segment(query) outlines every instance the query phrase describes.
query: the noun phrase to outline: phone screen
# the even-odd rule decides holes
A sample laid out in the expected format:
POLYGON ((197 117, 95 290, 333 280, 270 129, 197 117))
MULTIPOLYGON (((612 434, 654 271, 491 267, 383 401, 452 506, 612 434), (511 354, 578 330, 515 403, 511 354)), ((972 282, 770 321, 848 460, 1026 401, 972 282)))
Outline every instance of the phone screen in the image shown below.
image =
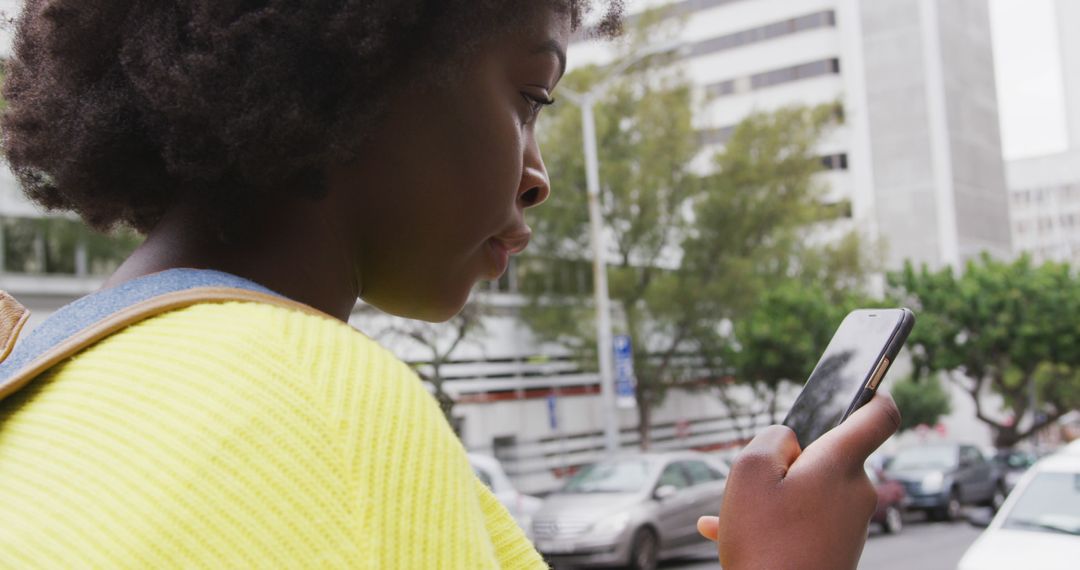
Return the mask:
POLYGON ((877 366, 882 355, 894 333, 900 326, 903 315, 903 310, 884 309, 880 310, 855 310, 846 317, 834 335, 783 423, 794 430, 803 449, 830 429, 839 424, 877 366))

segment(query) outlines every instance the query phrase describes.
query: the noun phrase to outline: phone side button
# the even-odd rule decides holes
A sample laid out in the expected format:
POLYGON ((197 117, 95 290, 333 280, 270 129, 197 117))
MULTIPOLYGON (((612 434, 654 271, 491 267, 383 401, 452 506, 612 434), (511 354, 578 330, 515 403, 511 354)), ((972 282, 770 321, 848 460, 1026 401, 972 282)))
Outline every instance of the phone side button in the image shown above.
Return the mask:
POLYGON ((867 384, 867 388, 871 390, 876 390, 890 363, 889 359, 887 357, 883 357, 867 384))

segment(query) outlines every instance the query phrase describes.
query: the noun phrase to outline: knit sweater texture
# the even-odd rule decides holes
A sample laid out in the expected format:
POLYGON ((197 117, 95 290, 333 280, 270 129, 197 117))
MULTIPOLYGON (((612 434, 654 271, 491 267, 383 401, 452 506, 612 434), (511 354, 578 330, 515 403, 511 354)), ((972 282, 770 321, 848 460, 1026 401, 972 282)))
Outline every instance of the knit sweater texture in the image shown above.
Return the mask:
POLYGON ((510 515, 473 473, 462 447, 421 382, 406 365, 356 330, 332 319, 257 303, 199 304, 157 316, 118 332, 48 372, 0 405, 0 568, 411 568, 422 569, 547 568, 510 515))

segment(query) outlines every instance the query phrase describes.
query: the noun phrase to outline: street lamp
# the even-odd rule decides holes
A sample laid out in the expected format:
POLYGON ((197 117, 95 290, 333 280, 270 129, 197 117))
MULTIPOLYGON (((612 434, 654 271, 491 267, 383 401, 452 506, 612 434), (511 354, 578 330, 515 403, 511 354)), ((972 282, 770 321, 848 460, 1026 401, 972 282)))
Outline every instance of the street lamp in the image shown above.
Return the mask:
POLYGON ((601 398, 604 422, 604 435, 605 449, 608 454, 616 452, 620 446, 615 394, 613 363, 613 346, 609 295, 605 260, 604 255, 606 247, 600 203, 599 172, 594 111, 594 106, 611 82, 633 65, 648 57, 662 53, 683 51, 687 45, 683 42, 669 42, 640 51, 623 60, 608 73, 606 77, 585 93, 578 93, 566 88, 559 89, 559 93, 581 108, 582 118, 591 244, 593 256, 594 289, 597 335, 597 346, 600 368, 601 398))

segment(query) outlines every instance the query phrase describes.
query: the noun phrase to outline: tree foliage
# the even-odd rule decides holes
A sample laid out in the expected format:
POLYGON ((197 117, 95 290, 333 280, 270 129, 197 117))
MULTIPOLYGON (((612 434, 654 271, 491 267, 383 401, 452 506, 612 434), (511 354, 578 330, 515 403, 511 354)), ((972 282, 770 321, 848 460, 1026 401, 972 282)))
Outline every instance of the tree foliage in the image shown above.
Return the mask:
POLYGON ((902 411, 899 431, 903 432, 914 428, 920 425, 932 426, 937 424, 943 416, 948 415, 951 411, 951 404, 948 394, 936 378, 924 378, 920 381, 913 378, 905 378, 893 384, 891 388, 891 393, 898 407, 902 411))
POLYGON ((846 306, 834 303, 820 286, 789 279, 764 291, 753 307, 734 324, 734 333, 726 352, 726 360, 737 377, 754 389, 757 399, 748 413, 768 412, 772 424, 782 419, 777 416, 778 394, 785 383, 800 384, 806 379, 846 313, 846 306))
POLYGON ((967 263, 962 274, 947 268, 936 271, 906 265, 903 271, 890 275, 890 285, 915 308, 919 322, 909 340, 918 374, 941 372, 972 396, 978 418, 994 429, 997 446, 1010 447, 1068 412, 1080 408, 1080 352, 1080 321, 1075 316, 1080 308, 1080 278, 1069 266, 1051 262, 1036 267, 1026 255, 1012 262, 997 261, 985 255, 967 263), (1004 402, 1001 410, 989 409, 984 397, 988 391, 999 395, 1004 402))
MULTIPOLYGON (((617 331, 632 335, 640 430, 644 448, 649 444, 650 413, 672 386, 695 386, 703 379, 725 377, 733 370, 726 349, 731 336, 725 325, 757 309, 763 318, 772 309, 761 293, 794 278, 802 282, 823 279, 820 292, 825 300, 865 271, 860 242, 852 236, 826 246, 814 243, 815 226, 830 215, 822 203, 824 187, 816 175, 823 167, 815 146, 837 119, 836 106, 796 107, 752 115, 739 124, 724 149, 711 156, 707 175, 692 167, 702 151, 692 119, 699 104, 685 79, 663 60, 636 65, 612 84, 595 108, 605 231, 611 246, 606 256, 617 331)), ((523 314, 541 337, 579 350, 582 355, 595 359, 595 330, 590 281, 587 291, 555 292, 544 286, 551 281, 548 270, 561 264, 590 260, 586 188, 580 109, 568 105, 547 116, 540 132, 553 187, 551 199, 533 216, 536 235, 529 259, 522 261, 529 304, 523 314)), ((604 76, 605 69, 587 68, 570 73, 563 82, 576 92, 586 91, 604 76)), ((750 368, 774 356, 743 354, 743 364, 769 387, 780 381, 750 368)), ((797 373, 784 371, 783 379, 805 378, 813 364, 797 373)), ((800 327, 793 315, 782 324, 797 335, 800 327)), ((813 357, 800 356, 800 363, 817 356, 824 344, 813 343, 813 357)), ((776 294, 774 301, 797 292, 794 285, 776 294)), ((748 345, 759 346, 757 335, 748 345)))

